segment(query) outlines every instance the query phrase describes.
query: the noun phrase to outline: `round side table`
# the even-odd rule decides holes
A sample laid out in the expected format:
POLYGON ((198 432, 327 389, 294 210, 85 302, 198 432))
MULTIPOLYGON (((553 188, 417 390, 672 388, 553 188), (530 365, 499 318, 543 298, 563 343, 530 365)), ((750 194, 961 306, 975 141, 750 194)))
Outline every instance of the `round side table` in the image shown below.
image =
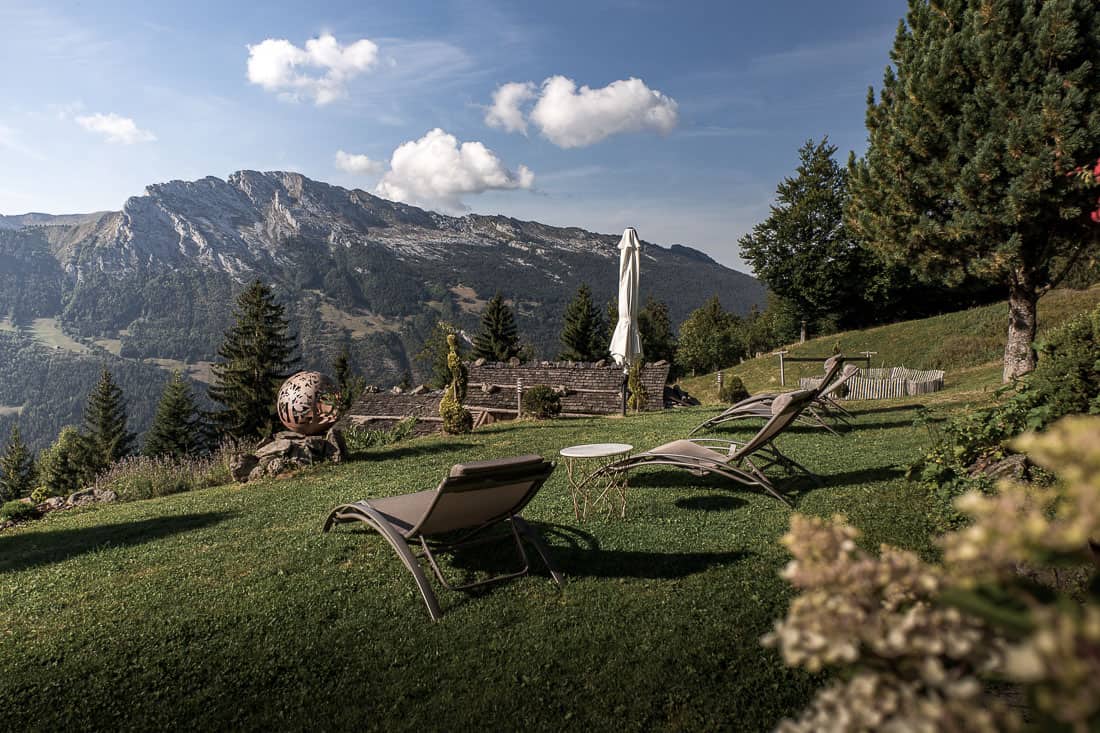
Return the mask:
POLYGON ((600 471, 620 457, 630 453, 633 449, 633 445, 620 443, 601 443, 570 446, 560 450, 560 454, 565 460, 569 486, 576 519, 586 518, 590 507, 595 511, 600 504, 606 504, 608 518, 618 507, 620 517, 625 517, 627 483, 626 472, 600 471))

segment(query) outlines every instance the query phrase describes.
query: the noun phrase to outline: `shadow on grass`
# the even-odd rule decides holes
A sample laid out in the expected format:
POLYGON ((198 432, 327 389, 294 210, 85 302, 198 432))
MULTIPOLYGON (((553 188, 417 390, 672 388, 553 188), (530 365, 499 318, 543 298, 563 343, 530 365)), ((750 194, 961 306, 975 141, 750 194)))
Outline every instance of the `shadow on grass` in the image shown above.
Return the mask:
POLYGON ((697 511, 709 512, 734 510, 746 505, 746 501, 736 497, 725 495, 710 495, 706 496, 683 498, 676 500, 675 504, 678 508, 697 511))
POLYGON ((845 471, 821 476, 822 487, 836 487, 875 482, 884 482, 893 480, 903 477, 906 472, 904 468, 897 466, 882 466, 851 471, 845 471))
POLYGON ((226 512, 205 513, 153 518, 135 522, 100 525, 86 528, 17 534, 0 537, 0 573, 17 571, 63 561, 82 554, 104 548, 141 544, 169 536, 202 528, 224 521, 234 515, 226 512))
MULTIPOLYGON (((687 553, 616 550, 603 549, 595 535, 572 526, 532 522, 532 526, 549 545, 549 551, 555 563, 567 578, 616 578, 670 579, 687 577, 715 566, 737 563, 752 554, 744 551, 687 553)), ((452 555, 447 563, 453 567, 481 573, 497 573, 517 569, 518 558, 511 549, 500 551, 507 545, 498 545, 498 551, 491 550, 488 546, 452 555)), ((549 576, 548 571, 533 548, 527 545, 526 549, 530 563, 530 574, 536 576, 549 576)), ((491 586, 471 592, 473 596, 487 591, 491 586)))
POLYGON ((352 461, 372 461, 398 459, 409 457, 425 456, 440 453, 447 453, 466 448, 480 448, 483 444, 477 441, 457 443, 435 443, 419 445, 406 445, 396 444, 392 446, 376 447, 349 453, 352 461))
POLYGON ((857 416, 875 414, 918 410, 924 406, 915 402, 910 404, 886 406, 882 407, 866 408, 851 410, 852 414, 857 416))

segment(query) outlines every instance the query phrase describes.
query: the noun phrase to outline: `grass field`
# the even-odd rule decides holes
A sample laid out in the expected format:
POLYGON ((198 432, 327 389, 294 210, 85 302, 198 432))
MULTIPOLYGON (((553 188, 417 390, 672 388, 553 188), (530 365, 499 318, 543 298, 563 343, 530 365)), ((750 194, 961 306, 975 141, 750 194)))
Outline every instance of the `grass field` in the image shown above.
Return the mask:
MULTIPOLYGON (((903 366, 918 369, 945 369, 947 385, 975 376, 974 368, 992 369, 991 364, 1002 359, 1007 327, 1007 304, 1003 302, 929 318, 904 322, 858 331, 843 332, 786 347, 792 356, 829 356, 837 344, 844 354, 855 357, 862 351, 875 351, 871 366, 903 366)), ((1039 301, 1039 335, 1069 318, 1100 303, 1100 285, 1086 290, 1054 290, 1039 301)), ((741 377, 750 392, 780 389, 778 356, 768 355, 745 362, 726 371, 741 377)), ((681 380, 687 391, 707 404, 717 402, 716 380, 712 374, 681 380)), ((821 369, 820 363, 787 363, 786 368, 786 389, 797 387, 799 376, 819 376, 821 369)), ((981 384, 996 384, 1000 378, 987 382, 981 369, 981 384)))
MULTIPOLYGON (((298 477, 63 513, 0 535, 0 727, 16 730, 196 729, 645 730, 763 730, 802 707, 822 680, 789 669, 757 640, 785 610, 791 591, 778 574, 789 558, 777 541, 787 527, 791 510, 774 499, 666 468, 633 473, 627 520, 573 518, 564 471, 560 467, 524 514, 542 530, 569 579, 559 590, 535 561, 536 574, 474 595, 440 592, 445 618, 432 625, 407 573, 379 535, 344 528, 325 536, 319 530, 328 509, 339 502, 432 487, 453 462, 529 452, 552 456, 564 445, 615 440, 648 447, 683 434, 714 410, 698 408, 623 418, 499 424, 462 438, 426 438, 368 451, 349 464, 311 469, 298 477)), ((802 428, 779 441, 784 450, 825 477, 823 487, 796 483, 798 510, 819 515, 845 514, 864 530, 868 547, 884 541, 932 554, 922 492, 902 478, 904 467, 925 445, 925 435, 911 426, 917 407, 901 401, 866 406, 853 431, 840 438, 802 428)), ((452 570, 496 564, 494 554, 455 560, 452 570)))

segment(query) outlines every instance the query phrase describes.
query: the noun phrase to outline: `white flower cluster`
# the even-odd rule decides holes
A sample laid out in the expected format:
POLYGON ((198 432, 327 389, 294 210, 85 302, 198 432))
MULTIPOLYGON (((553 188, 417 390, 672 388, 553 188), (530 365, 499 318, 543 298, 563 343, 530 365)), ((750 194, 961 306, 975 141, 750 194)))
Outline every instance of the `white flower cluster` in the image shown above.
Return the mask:
POLYGON ((1061 420, 1044 433, 1019 438, 1013 446, 1059 477, 1059 484, 1045 488, 1005 482, 995 496, 966 495, 958 505, 974 519, 971 526, 943 537, 944 567, 926 564, 913 554, 883 545, 877 557, 856 546, 858 531, 836 516, 830 521, 795 514, 783 542, 794 556, 783 575, 801 592, 763 643, 780 649, 787 664, 817 671, 829 665, 844 665, 856 670, 850 680, 824 688, 798 720, 781 722, 780 731, 867 731, 1012 730, 1021 727, 1020 717, 984 688, 980 679, 989 674, 1021 684, 1034 704, 1037 715, 1077 730, 1095 730, 1100 722, 1100 599, 1094 592, 1083 602, 1061 593, 1055 601, 1019 577, 1020 566, 1055 562, 1088 563, 1088 540, 1100 540, 1100 417, 1061 420))

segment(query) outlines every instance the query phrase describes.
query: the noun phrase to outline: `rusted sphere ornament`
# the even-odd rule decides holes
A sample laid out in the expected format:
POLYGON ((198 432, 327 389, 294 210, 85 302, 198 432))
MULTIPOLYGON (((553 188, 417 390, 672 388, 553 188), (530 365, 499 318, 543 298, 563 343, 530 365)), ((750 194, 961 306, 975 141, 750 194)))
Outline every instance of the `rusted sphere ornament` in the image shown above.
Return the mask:
POLYGON ((330 378, 319 372, 313 371, 301 371, 289 377, 280 388, 277 399, 277 413, 280 420, 287 429, 305 435, 314 435, 324 432, 334 424, 340 416, 340 395, 330 378))

